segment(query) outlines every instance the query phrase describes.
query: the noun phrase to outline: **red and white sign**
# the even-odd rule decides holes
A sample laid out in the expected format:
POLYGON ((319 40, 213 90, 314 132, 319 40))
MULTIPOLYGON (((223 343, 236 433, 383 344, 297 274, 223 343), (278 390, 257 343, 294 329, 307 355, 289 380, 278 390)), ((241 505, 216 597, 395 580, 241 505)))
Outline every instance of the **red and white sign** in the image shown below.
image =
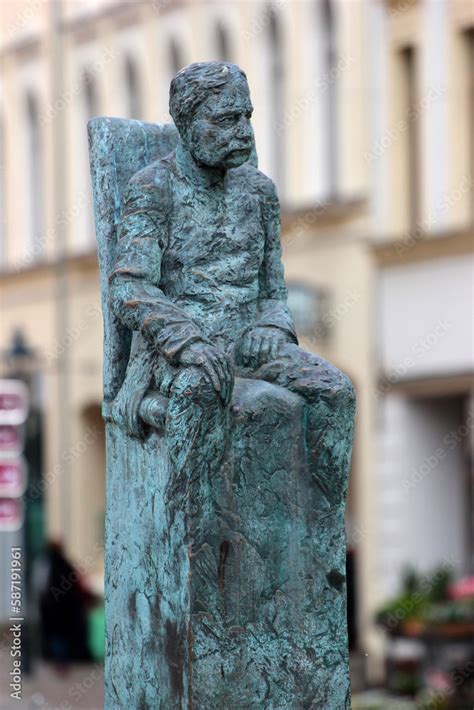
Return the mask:
POLYGON ((23 448, 23 435, 21 426, 4 424, 0 424, 0 455, 21 455, 23 448))
POLYGON ((25 384, 21 380, 5 379, 0 379, 0 424, 17 425, 24 423, 27 417, 28 411, 28 390, 25 384))
POLYGON ((0 498, 0 531, 14 531, 20 529, 23 523, 24 509, 22 500, 19 498, 0 498))
POLYGON ((9 459, 0 460, 0 497, 20 497, 24 493, 26 485, 26 470, 24 458, 13 458, 9 459))
POLYGON ((24 424, 27 418, 29 405, 28 398, 28 391, 26 386, 21 380, 12 380, 0 379, 0 531, 14 531, 22 528, 24 517, 24 505, 21 498, 26 486, 26 464, 21 454, 24 447, 24 424))

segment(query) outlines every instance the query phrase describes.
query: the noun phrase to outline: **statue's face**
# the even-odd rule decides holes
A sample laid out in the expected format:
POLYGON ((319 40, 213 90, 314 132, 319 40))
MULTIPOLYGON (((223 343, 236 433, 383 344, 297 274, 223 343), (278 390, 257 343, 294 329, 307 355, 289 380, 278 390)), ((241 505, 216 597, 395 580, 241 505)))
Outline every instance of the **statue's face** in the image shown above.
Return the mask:
POLYGON ((250 98, 247 82, 243 78, 230 80, 223 85, 218 95, 212 95, 202 103, 194 116, 190 120, 182 137, 186 146, 198 163, 208 167, 227 169, 238 167, 249 159, 254 145, 254 138, 253 131, 250 121, 253 109, 250 98))

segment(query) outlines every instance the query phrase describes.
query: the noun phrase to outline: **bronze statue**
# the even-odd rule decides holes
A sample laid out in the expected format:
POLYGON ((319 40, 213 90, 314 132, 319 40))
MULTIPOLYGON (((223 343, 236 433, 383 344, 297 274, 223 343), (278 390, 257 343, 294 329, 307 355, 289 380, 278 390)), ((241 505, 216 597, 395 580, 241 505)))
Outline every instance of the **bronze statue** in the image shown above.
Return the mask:
MULTIPOLYGON (((189 708, 316 708, 338 710, 350 707, 346 633, 343 516, 351 451, 355 394, 348 377, 318 356, 300 349, 288 305, 281 258, 278 197, 273 182, 258 170, 251 120, 252 106, 245 73, 232 63, 194 63, 180 71, 170 85, 170 111, 179 135, 175 147, 135 172, 128 182, 113 247, 108 243, 105 313, 128 339, 125 370, 122 362, 108 412, 111 430, 107 456, 116 468, 107 506, 117 508, 108 522, 109 591, 127 575, 127 608, 134 618, 120 621, 122 596, 108 593, 108 631, 109 680, 106 684, 106 707, 189 708), (125 545, 139 548, 129 569, 116 545, 118 516, 126 517, 130 506, 149 510, 142 520, 139 515, 125 545), (154 660, 146 679, 136 676, 125 682, 127 668, 137 670, 136 657, 145 647, 154 660), (154 493, 140 481, 151 476, 160 458, 160 487, 154 493), (114 649, 112 619, 130 646, 128 651, 114 649), (136 595, 155 578, 153 600, 146 593, 139 609, 136 595), (161 432, 153 427, 161 407, 161 432), (161 549, 150 547, 150 533, 161 549), (118 476, 128 480, 128 489, 118 482, 118 476), (114 662, 121 672, 112 680, 114 662), (135 568, 145 566, 145 577, 135 568), (148 509, 151 494, 155 510, 148 509)), ((107 156, 104 128, 96 118, 90 127, 97 213, 103 209, 104 197, 99 188, 99 154, 107 156)), ((126 165, 128 151, 137 150, 137 138, 119 158, 126 165)))

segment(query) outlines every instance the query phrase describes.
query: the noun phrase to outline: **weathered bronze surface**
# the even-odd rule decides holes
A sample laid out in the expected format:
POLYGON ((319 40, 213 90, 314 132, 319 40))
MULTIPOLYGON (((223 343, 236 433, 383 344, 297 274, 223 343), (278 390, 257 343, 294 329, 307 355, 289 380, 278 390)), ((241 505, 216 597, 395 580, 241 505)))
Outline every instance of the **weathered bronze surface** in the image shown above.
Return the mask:
POLYGON ((170 112, 177 127, 98 117, 88 124, 101 272, 105 336, 104 413, 107 423, 106 619, 105 709, 153 708, 240 709, 314 708, 340 710, 350 707, 346 615, 344 513, 354 418, 354 391, 349 379, 326 361, 299 348, 289 308, 281 261, 278 198, 272 181, 258 170, 251 121, 252 107, 245 74, 233 64, 212 62, 191 65, 180 71, 171 84, 170 112))

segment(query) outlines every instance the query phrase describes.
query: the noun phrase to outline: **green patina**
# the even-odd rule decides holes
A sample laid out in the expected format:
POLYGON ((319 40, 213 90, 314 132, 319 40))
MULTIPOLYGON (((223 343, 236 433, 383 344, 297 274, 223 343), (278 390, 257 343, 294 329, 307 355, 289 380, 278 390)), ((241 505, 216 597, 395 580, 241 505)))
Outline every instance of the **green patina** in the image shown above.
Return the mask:
POLYGON ((104 414, 107 424, 106 618, 105 710, 141 708, 250 709, 312 708, 342 710, 350 707, 346 612, 344 510, 352 443, 354 391, 348 378, 324 360, 299 348, 287 302, 281 257, 278 198, 272 181, 258 170, 250 119, 252 107, 245 75, 235 65, 212 62, 185 67, 171 83, 170 110, 177 127, 102 117, 90 121, 89 132, 104 315, 104 414))

